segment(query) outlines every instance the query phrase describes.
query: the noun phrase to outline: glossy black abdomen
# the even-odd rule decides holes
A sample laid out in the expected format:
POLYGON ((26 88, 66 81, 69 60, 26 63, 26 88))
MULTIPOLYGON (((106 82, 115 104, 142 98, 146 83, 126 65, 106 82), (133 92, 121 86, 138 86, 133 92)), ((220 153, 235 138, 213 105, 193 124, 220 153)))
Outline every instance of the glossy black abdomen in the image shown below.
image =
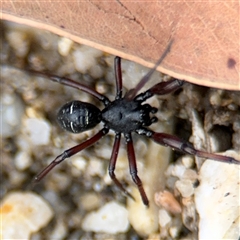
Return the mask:
POLYGON ((62 128, 73 133, 78 133, 91 129, 97 125, 101 120, 101 112, 97 107, 92 104, 84 102, 78 101, 73 101, 66 104, 59 110, 57 118, 59 123, 62 128))

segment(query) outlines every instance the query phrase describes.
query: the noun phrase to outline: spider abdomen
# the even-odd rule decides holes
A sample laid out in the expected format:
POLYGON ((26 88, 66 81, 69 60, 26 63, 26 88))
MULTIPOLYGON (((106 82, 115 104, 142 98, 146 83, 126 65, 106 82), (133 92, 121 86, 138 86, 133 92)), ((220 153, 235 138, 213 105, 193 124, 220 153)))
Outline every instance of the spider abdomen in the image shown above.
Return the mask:
POLYGON ((73 101, 66 104, 59 110, 57 118, 59 123, 62 128, 70 132, 75 133, 79 133, 90 129, 96 126, 101 120, 101 112, 97 107, 92 104, 84 102, 78 101, 73 101))

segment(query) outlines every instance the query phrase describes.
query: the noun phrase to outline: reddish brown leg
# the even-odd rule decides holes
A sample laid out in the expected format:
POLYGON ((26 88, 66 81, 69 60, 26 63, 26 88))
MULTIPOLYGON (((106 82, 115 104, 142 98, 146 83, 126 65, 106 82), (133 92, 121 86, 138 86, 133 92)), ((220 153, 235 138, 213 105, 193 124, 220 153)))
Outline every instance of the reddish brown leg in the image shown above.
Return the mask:
POLYGON ((129 100, 133 100, 133 99, 136 95, 139 90, 146 84, 153 73, 162 62, 170 50, 173 42, 173 39, 171 39, 167 47, 164 51, 160 58, 156 63, 154 67, 142 78, 135 88, 130 90, 126 97, 129 100))
POLYGON ((219 155, 211 153, 209 153, 199 150, 195 149, 190 143, 186 142, 175 136, 163 133, 158 133, 152 132, 151 136, 150 137, 156 142, 162 145, 168 146, 174 148, 175 150, 179 150, 186 153, 200 157, 207 158, 221 162, 231 163, 236 164, 240 164, 240 161, 238 161, 235 159, 231 157, 219 155))
POLYGON ((57 82, 64 85, 81 90, 93 96, 104 103, 104 105, 108 105, 110 102, 108 98, 87 86, 84 85, 78 82, 65 77, 61 77, 48 73, 43 73, 38 71, 32 70, 25 70, 31 73, 39 75, 47 78, 54 82, 57 82))
POLYGON ((115 75, 116 83, 116 98, 114 99, 118 99, 122 97, 122 79, 121 62, 121 58, 119 57, 115 57, 114 62, 115 75))
POLYGON ((181 87, 183 87, 182 86, 184 82, 180 80, 176 79, 173 79, 166 82, 161 82, 155 85, 148 90, 154 95, 164 95, 172 92, 175 91, 181 87))
POLYGON ((177 90, 178 89, 183 86, 184 82, 180 80, 176 79, 172 79, 172 80, 165 82, 161 82, 155 85, 146 91, 136 96, 134 100, 140 101, 144 101, 149 98, 153 96, 154 95, 164 95, 172 92, 177 90))
POLYGON ((128 192, 127 191, 123 186, 118 180, 115 175, 115 172, 114 174, 117 159, 119 150, 120 142, 121 138, 121 134, 119 133, 117 133, 115 137, 115 140, 113 148, 112 153, 109 164, 109 175, 114 183, 115 183, 118 188, 128 196, 132 198, 134 200, 133 196, 128 192))
POLYGON ((131 134, 125 134, 126 141, 127 145, 127 150, 129 162, 130 173, 134 182, 137 186, 141 196, 142 200, 144 204, 144 205, 149 206, 149 201, 147 196, 143 187, 143 185, 140 179, 137 174, 137 168, 135 154, 133 146, 133 142, 132 139, 131 134))
POLYGON ((65 151, 54 159, 48 166, 44 169, 34 178, 33 183, 37 183, 38 182, 42 179, 57 165, 66 159, 74 155, 84 149, 92 145, 101 138, 108 133, 109 130, 105 128, 104 128, 91 138, 80 144, 69 149, 65 151))

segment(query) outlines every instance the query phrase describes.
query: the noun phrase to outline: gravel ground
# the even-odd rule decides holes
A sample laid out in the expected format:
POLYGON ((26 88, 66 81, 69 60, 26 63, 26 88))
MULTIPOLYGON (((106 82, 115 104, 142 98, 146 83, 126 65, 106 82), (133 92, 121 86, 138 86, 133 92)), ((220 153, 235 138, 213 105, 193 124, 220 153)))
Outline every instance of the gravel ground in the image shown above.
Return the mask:
MULTIPOLYGON (((1 116, 2 122, 1 137, 2 141, 1 148, 1 198, 7 197, 10 192, 30 193, 35 192, 39 198, 44 199, 52 212, 52 217, 41 217, 47 221, 29 231, 26 225, 26 234, 32 239, 197 239, 208 236, 232 239, 239 234, 239 166, 206 161, 203 165, 203 160, 179 153, 153 143, 144 137, 134 135, 134 146, 138 163, 139 176, 142 179, 150 200, 150 208, 146 209, 143 205, 129 174, 127 159, 123 140, 115 174, 137 200, 135 202, 125 197, 110 180, 107 169, 115 134, 111 132, 97 143, 56 167, 38 184, 33 187, 31 183, 32 179, 57 156, 65 150, 80 143, 100 130, 101 125, 89 131, 79 134, 73 134, 63 131, 56 122, 57 111, 63 104, 74 99, 91 102, 96 106, 103 107, 98 101, 87 94, 75 89, 68 88, 22 70, 28 68, 53 73, 59 76, 66 76, 92 87, 114 100, 115 86, 113 63, 115 57, 101 51, 77 44, 49 33, 1 21, 1 116), (228 203, 232 200, 231 211, 223 210, 223 205, 219 206, 223 220, 230 219, 220 237, 218 222, 215 230, 207 229, 209 218, 213 227, 216 218, 222 224, 213 207, 218 206, 217 202, 223 202, 223 198, 228 203), (203 212, 210 208, 206 218, 203 212), (214 186, 221 192, 213 192, 214 186), (206 204, 212 200, 212 207, 206 204), (211 196, 207 195, 211 191, 211 196)), ((172 94, 150 99, 149 103, 159 109, 157 115, 159 122, 150 126, 154 131, 172 133, 184 139, 189 140, 198 148, 211 152, 223 152, 233 149, 227 153, 239 159, 240 147, 240 92, 219 90, 186 83, 182 89, 172 94)), ((132 89, 148 69, 132 62, 122 60, 124 90, 132 89)), ((159 81, 168 80, 168 76, 155 72, 152 77, 149 86, 159 81)), ((36 208, 36 212, 27 220, 31 222, 39 217, 44 207, 36 208)), ((12 218, 8 224, 9 228, 17 228, 12 218)), ((27 196, 23 195, 23 202, 28 202, 27 196)), ((23 211, 20 206, 17 211, 23 211)))

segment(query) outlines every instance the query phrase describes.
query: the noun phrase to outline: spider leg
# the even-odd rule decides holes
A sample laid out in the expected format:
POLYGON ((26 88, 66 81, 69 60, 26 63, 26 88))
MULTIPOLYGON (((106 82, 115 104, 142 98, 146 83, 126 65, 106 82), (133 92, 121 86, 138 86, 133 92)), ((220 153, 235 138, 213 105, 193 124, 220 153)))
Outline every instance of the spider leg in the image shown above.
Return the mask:
POLYGON ((45 77, 49 78, 51 81, 60 83, 61 84, 74 88, 81 90, 93 96, 99 100, 99 101, 103 102, 106 107, 110 102, 108 98, 89 87, 82 84, 81 83, 65 77, 61 77, 48 73, 44 73, 34 70, 25 70, 28 72, 45 77))
POLYGON ((175 136, 168 134, 164 133, 160 133, 152 132, 151 130, 151 133, 149 137, 153 139, 156 143, 174 148, 175 150, 179 150, 183 152, 188 154, 193 155, 200 157, 207 158, 217 161, 222 162, 237 164, 240 164, 240 161, 238 161, 235 159, 231 157, 214 154, 195 149, 190 143, 186 142, 175 136))
POLYGON ((173 79, 171 80, 166 82, 162 82, 158 83, 146 91, 136 96, 134 100, 140 101, 142 102, 151 97, 154 95, 164 95, 172 92, 177 90, 178 89, 183 86, 184 83, 185 82, 177 79, 173 79))
POLYGON ((89 139, 84 142, 65 151, 54 159, 49 165, 45 168, 34 178, 33 183, 37 183, 38 182, 42 179, 57 165, 66 159, 74 155, 84 149, 92 145, 101 138, 108 133, 109 130, 106 128, 104 128, 101 130, 95 135, 89 139))
POLYGON ((113 148, 111 157, 110 159, 108 171, 109 171, 109 176, 110 176, 112 180, 119 189, 126 194, 126 195, 134 200, 133 196, 128 192, 127 191, 119 181, 116 177, 114 172, 115 170, 116 163, 119 150, 121 135, 121 133, 117 133, 115 137, 115 140, 113 148))
POLYGON ((154 95, 164 95, 172 92, 178 89, 183 86, 184 83, 185 82, 177 79, 172 79, 172 80, 165 82, 161 82, 155 85, 149 89, 150 93, 154 95))
POLYGON ((114 62, 115 77, 116 83, 116 95, 115 99, 118 99, 122 97, 122 79, 121 62, 121 58, 119 57, 115 57, 114 62))
POLYGON ((142 181, 140 179, 137 174, 137 168, 135 154, 133 146, 133 143, 132 138, 130 132, 129 134, 125 134, 125 137, 127 145, 127 150, 129 162, 130 173, 134 182, 137 186, 143 202, 148 208, 149 205, 149 201, 147 196, 143 187, 142 181))
POLYGON ((133 100, 139 90, 147 83, 151 76, 157 68, 162 62, 168 53, 169 52, 170 52, 172 44, 174 39, 170 39, 170 40, 166 48, 160 58, 156 63, 152 69, 142 78, 135 88, 130 90, 126 95, 126 98, 129 100, 133 100))

